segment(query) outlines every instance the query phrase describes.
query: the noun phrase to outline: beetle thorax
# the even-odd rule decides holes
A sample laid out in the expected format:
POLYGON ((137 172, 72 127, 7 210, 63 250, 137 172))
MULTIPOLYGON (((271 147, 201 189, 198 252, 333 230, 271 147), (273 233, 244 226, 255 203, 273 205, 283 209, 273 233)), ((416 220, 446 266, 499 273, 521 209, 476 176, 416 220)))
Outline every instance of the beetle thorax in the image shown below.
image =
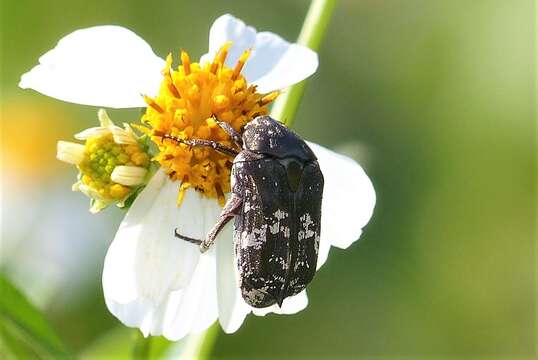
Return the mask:
POLYGON ((316 160, 316 157, 306 143, 292 131, 278 121, 268 116, 259 116, 245 126, 243 134, 243 148, 256 153, 268 155, 281 159, 286 158, 296 158, 303 161, 307 161, 316 160))

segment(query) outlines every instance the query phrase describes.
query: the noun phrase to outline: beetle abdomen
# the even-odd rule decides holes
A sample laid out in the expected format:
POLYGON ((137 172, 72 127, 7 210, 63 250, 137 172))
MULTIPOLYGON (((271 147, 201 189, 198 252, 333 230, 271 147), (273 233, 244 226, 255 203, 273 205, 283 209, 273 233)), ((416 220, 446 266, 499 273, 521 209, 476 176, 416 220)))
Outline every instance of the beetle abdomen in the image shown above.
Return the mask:
MULTIPOLYGON (((316 161, 303 162, 299 181, 291 186, 289 176, 286 162, 282 163, 272 158, 264 158, 259 160, 240 162, 235 162, 232 174, 234 181, 234 190, 243 200, 241 216, 236 218, 234 236, 236 259, 240 277, 240 285, 243 297, 248 304, 255 307, 265 307, 277 303, 281 306, 283 299, 301 292, 312 279, 315 273, 319 243, 322 192, 323 188, 323 177, 316 161)), ((297 171, 295 166, 291 171, 297 171)))

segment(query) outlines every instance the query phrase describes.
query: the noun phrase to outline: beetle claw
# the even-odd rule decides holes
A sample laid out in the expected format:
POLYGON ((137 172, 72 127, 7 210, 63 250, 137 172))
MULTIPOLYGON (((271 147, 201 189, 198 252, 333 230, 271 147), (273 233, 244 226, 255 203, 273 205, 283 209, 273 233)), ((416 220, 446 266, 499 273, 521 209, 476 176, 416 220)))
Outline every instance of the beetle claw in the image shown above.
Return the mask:
POLYGON ((201 253, 205 253, 209 248, 209 246, 208 246, 203 242, 201 242, 200 247, 200 251, 201 253))

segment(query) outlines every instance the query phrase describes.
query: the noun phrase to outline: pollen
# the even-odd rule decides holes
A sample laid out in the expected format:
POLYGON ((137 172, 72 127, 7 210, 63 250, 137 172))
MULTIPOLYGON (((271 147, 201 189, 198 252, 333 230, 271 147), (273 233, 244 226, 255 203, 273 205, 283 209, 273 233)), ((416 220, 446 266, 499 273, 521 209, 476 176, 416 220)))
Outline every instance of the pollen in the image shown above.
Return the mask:
POLYGON ((87 139, 85 146, 84 157, 78 165, 81 173, 80 177, 80 181, 98 195, 101 200, 116 200, 123 199, 132 189, 128 186, 114 182, 111 178, 112 173, 117 166, 137 166, 147 168, 149 165, 149 156, 137 145, 132 144, 128 145, 115 143, 112 133, 109 132, 102 135, 93 136, 87 139))
POLYGON ((230 175, 233 157, 219 153, 211 148, 195 147, 180 143, 169 137, 183 140, 200 139, 215 141, 230 147, 236 147, 225 131, 220 128, 217 121, 228 122, 238 133, 250 121, 258 116, 268 114, 269 110, 268 106, 274 101, 278 93, 261 94, 257 92, 256 86, 248 84, 241 71, 249 56, 250 50, 244 52, 234 67, 227 67, 225 63, 231 43, 226 43, 217 53, 212 61, 201 64, 191 61, 189 55, 182 50, 180 56, 181 64, 174 69, 172 54, 168 55, 159 94, 154 98, 144 97, 148 106, 142 121, 148 126, 145 130, 160 151, 155 158, 166 171, 171 180, 180 182, 178 200, 180 202, 186 189, 193 188, 205 196, 218 199, 219 203, 224 204, 224 194, 230 191, 230 175))

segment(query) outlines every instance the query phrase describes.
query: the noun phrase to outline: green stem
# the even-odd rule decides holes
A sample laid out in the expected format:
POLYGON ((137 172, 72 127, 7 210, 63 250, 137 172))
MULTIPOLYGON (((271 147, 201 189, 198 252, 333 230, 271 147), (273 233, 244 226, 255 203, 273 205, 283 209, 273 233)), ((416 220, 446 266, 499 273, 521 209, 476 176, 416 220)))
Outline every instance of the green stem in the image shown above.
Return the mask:
MULTIPOLYGON (((307 14, 297 42, 299 44, 304 45, 315 51, 318 51, 329 24, 330 19, 337 0, 313 0, 307 14)), ((285 123, 288 127, 292 125, 295 116, 301 99, 305 89, 306 81, 305 80, 293 86, 286 92, 280 95, 275 102, 271 112, 271 116, 285 123)))
POLYGON ((152 336, 144 337, 141 332, 137 330, 135 337, 135 341, 132 352, 132 360, 144 360, 149 359, 149 353, 150 355, 152 336))
POLYGON ((189 335, 186 342, 178 355, 182 359, 189 360, 193 359, 200 360, 205 360, 209 359, 219 331, 219 325, 216 321, 209 329, 202 333, 193 335, 189 335))

